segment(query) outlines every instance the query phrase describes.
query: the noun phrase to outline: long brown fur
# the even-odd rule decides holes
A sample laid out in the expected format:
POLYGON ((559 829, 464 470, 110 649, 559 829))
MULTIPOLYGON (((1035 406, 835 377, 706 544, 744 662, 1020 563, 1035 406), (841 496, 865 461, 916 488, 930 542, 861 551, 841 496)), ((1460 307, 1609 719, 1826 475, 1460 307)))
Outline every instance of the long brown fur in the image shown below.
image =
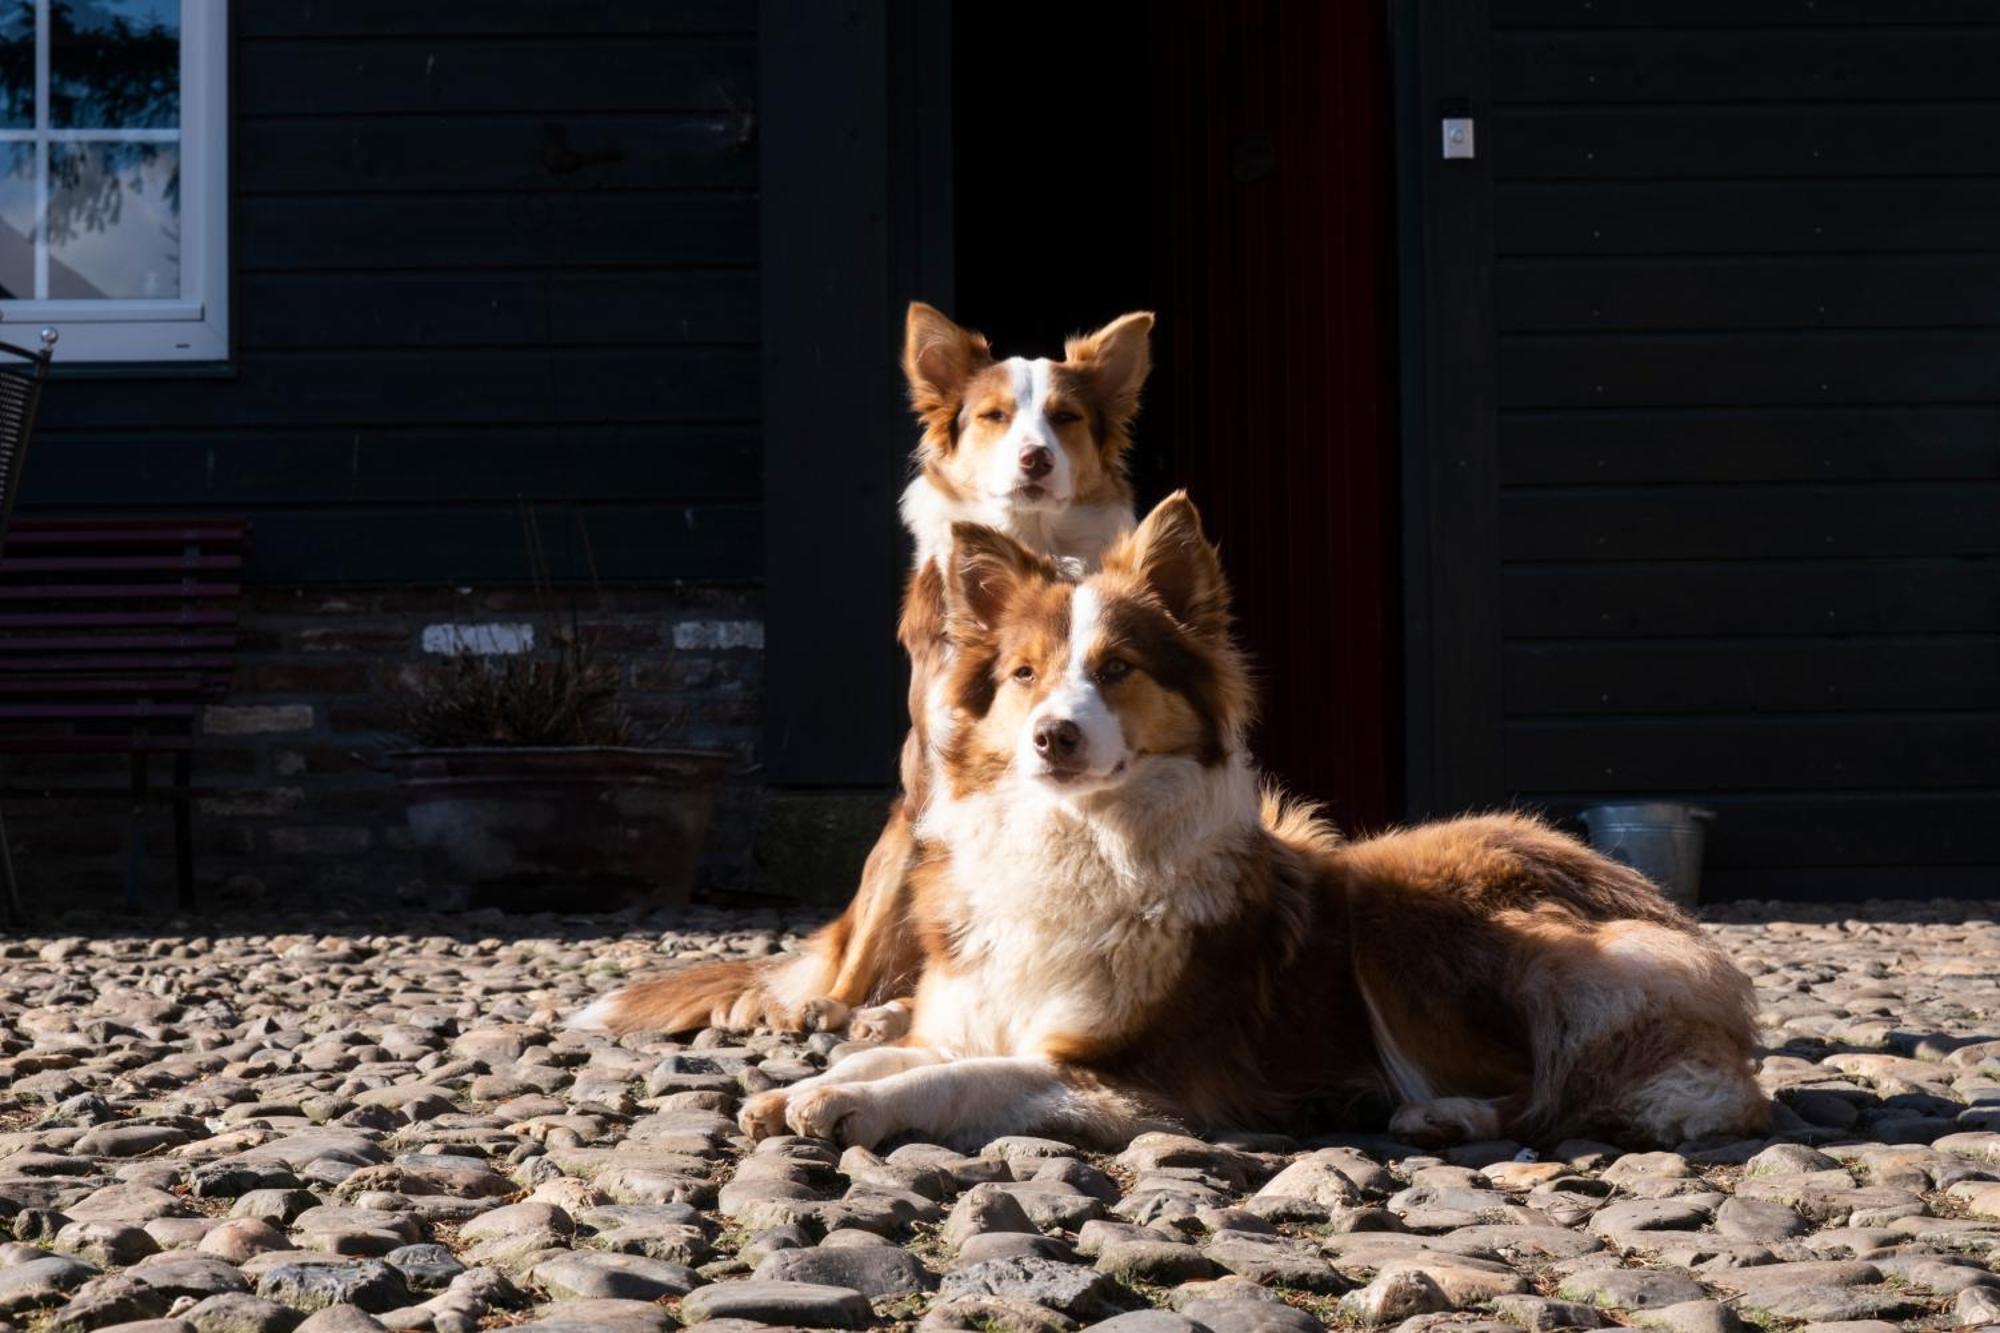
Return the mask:
MULTIPOLYGON (((906 582, 897 636, 911 663, 908 701, 911 723, 898 762, 901 791, 863 868, 856 894, 838 919, 811 935, 795 959, 697 965, 625 987, 588 1012, 590 1024, 612 1032, 690 1030, 702 1027, 840 1028, 851 1024, 855 1012, 909 995, 921 970, 922 954, 914 939, 911 885, 912 823, 927 799, 929 776, 926 697, 949 664, 942 576, 936 560, 921 560, 906 582)), ((1070 337, 1056 374, 1070 395, 1091 408, 1091 420, 1071 428, 1079 437, 1070 450, 1086 478, 1074 501, 1123 511, 1130 526, 1131 492, 1125 469, 1140 390, 1149 368, 1146 338, 1153 316, 1142 311, 1124 316, 1092 334, 1070 337)), ((964 499, 965 487, 955 474, 954 460, 966 446, 964 416, 982 392, 990 392, 996 364, 985 336, 955 324, 934 308, 916 302, 909 309, 902 363, 922 435, 916 454, 918 483, 952 500, 964 499)), ((901 1018, 876 1011, 855 1029, 868 1036, 874 1023, 901 1023, 901 1018)), ((1094 565, 1101 549, 1081 553, 1094 565)))
POLYGON ((755 1136, 789 1130, 869 1145, 900 1131, 961 1143, 1005 1133, 1049 1133, 1112 1142, 1155 1124, 1313 1131, 1380 1128, 1425 1142, 1504 1136, 1540 1141, 1587 1135, 1640 1145, 1759 1130, 1768 1110, 1750 1069, 1755 1046, 1747 983, 1700 930, 1636 874, 1527 815, 1473 816, 1346 843, 1309 809, 1257 790, 1240 748, 1249 707, 1219 564, 1184 496, 1171 498, 1151 515, 1082 590, 1055 577, 1043 559, 992 532, 961 530, 946 588, 956 722, 914 856, 914 914, 925 955, 910 1035, 745 1104, 741 1121, 755 1136), (1103 770, 1062 768, 1023 738, 1049 717, 1100 717, 1116 715, 1103 770), (1177 709, 1202 715, 1203 726, 1182 726, 1177 709))

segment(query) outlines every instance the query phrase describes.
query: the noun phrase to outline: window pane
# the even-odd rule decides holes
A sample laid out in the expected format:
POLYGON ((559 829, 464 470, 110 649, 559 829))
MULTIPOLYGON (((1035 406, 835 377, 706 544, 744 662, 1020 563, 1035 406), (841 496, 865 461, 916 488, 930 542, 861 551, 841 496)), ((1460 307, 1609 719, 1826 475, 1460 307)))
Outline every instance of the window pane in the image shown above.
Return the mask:
POLYGON ((173 128, 179 124, 180 0, 50 0, 51 120, 57 128, 173 128))
POLYGON ((52 144, 49 151, 50 193, 48 228, 50 251, 48 296, 52 299, 172 299, 180 296, 179 151, 174 144, 52 144))
POLYGON ((0 144, 0 299, 25 300, 34 299, 33 221, 34 217, 34 148, 31 143, 0 144))
POLYGON ((32 0, 0 0, 0 126, 11 128, 31 128, 34 123, 35 53, 32 0))

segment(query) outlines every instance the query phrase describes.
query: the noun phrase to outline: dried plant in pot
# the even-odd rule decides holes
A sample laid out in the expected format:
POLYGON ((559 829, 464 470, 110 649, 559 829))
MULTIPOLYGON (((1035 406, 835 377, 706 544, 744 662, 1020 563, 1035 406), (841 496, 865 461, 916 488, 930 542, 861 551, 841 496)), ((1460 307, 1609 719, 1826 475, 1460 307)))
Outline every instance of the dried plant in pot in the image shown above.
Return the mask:
POLYGON ((617 664, 600 658, 573 615, 542 637, 543 651, 504 655, 452 654, 406 675, 392 699, 405 747, 386 754, 386 766, 404 786, 409 830, 420 852, 427 888, 442 907, 493 907, 513 911, 603 911, 638 903, 669 905, 686 903, 730 755, 719 752, 653 746, 620 707, 621 679, 617 664))

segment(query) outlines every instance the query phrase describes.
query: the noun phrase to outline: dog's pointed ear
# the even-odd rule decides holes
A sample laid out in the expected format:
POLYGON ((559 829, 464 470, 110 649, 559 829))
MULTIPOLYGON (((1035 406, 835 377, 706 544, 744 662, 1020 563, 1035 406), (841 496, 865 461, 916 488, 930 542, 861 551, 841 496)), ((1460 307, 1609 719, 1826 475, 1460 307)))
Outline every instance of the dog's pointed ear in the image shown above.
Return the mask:
POLYGON ((947 447, 955 437, 956 422, 968 380, 979 369, 992 362, 988 343, 981 334, 959 326, 937 309, 921 302, 912 302, 907 312, 903 367, 909 385, 912 405, 929 432, 947 447))
POLYGON ((1156 318, 1151 312, 1133 312, 1119 317, 1095 332, 1070 338, 1065 345, 1066 362, 1089 378, 1109 426, 1120 432, 1137 413, 1141 390, 1150 368, 1150 334, 1156 318))
POLYGON ((1135 530, 1106 556, 1105 569, 1125 572, 1138 578, 1158 597, 1171 616, 1195 633, 1216 638, 1226 637, 1229 623, 1229 596, 1217 549, 1206 538, 1198 511, 1183 491, 1176 491, 1160 503, 1135 530))
POLYGON ((944 589, 948 635, 961 641, 989 632, 996 626, 1019 591, 1033 581, 1053 580, 1058 574, 1048 562, 1002 532, 983 525, 962 522, 952 525, 952 546, 944 589))

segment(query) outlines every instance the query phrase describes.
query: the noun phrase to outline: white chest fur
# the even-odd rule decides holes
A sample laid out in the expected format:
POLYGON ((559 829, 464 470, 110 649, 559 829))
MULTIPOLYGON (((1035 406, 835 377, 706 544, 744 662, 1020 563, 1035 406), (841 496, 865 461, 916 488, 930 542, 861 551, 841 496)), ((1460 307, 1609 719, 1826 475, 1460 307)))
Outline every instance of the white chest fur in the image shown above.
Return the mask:
POLYGON ((1229 918, 1237 906, 1235 871, 1242 830, 1256 831, 1255 781, 1240 764, 1207 770, 1187 759, 1146 759, 1118 791, 1072 804, 1024 781, 957 800, 940 794, 921 820, 920 835, 943 843, 952 852, 947 893, 955 926, 955 965, 928 971, 918 994, 917 1041, 953 1055, 1040 1054, 1054 1038, 1105 1038, 1129 1031, 1177 981, 1201 927, 1229 918))
POLYGON ((977 523, 1003 531, 1031 549, 1057 559, 1079 561, 1080 572, 1094 571, 1112 544, 1135 526, 1129 502, 1105 504, 1074 504, 1055 509, 1030 509, 1018 507, 1006 499, 980 498, 954 501, 923 476, 919 476, 905 489, 900 506, 902 520, 916 542, 915 566, 945 558, 950 549, 952 524, 959 522, 977 523))

